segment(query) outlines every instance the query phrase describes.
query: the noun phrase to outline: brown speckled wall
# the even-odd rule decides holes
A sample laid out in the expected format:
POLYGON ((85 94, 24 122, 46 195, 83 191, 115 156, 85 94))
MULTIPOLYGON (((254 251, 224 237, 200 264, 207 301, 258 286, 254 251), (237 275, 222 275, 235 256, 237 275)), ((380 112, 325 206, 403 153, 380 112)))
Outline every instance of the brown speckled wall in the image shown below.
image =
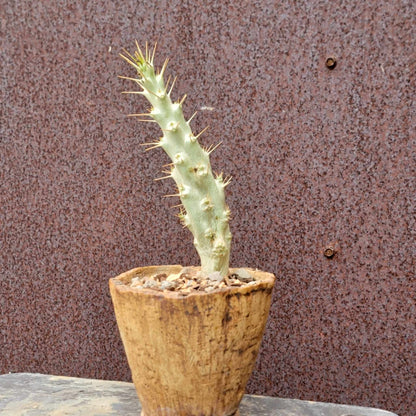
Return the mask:
POLYGON ((188 94, 185 110, 188 115, 199 109, 194 125, 197 131, 210 124, 203 143, 224 143, 213 155, 213 168, 234 176, 227 196, 233 215, 233 266, 247 265, 274 272, 278 276, 272 310, 259 360, 248 387, 251 393, 379 407, 407 416, 416 414, 416 287, 415 268, 416 246, 416 111, 416 3, 412 0, 370 1, 193 1, 4 1, 0 1, 1 86, 0 185, 0 372, 37 372, 129 381, 130 376, 115 323, 107 286, 108 278, 138 265, 198 262, 189 233, 178 224, 169 199, 161 197, 174 189, 170 182, 154 182, 167 158, 161 151, 145 152, 139 144, 159 136, 154 125, 141 125, 124 114, 142 111, 147 105, 138 97, 119 94, 132 86, 116 75, 134 75, 117 55, 123 47, 134 48, 134 40, 158 42, 158 63, 170 55, 169 73, 178 75, 176 95, 188 94), (326 66, 328 56, 336 59, 335 69, 326 66))

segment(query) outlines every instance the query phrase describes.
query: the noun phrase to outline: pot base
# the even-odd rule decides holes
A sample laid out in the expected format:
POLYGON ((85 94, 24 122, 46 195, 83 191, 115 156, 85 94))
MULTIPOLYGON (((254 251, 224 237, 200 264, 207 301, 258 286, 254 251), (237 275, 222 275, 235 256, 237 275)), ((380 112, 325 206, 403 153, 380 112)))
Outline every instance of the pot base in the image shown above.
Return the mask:
MULTIPOLYGON (((238 409, 236 412, 231 415, 228 416, 240 416, 240 413, 238 409)), ((147 416, 144 412, 142 409, 141 414, 140 416, 147 416)))

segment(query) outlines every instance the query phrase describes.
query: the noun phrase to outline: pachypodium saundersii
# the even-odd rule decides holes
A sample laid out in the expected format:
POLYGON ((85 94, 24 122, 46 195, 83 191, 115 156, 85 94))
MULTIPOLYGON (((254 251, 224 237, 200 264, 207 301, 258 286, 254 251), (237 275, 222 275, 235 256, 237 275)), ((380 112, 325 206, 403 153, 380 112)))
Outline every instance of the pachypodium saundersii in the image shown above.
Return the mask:
POLYGON ((160 127, 163 133, 162 137, 156 142, 148 143, 150 149, 161 147, 168 155, 172 162, 164 178, 171 178, 177 183, 177 195, 181 201, 179 216, 182 222, 193 234, 195 247, 199 255, 201 263, 201 274, 208 275, 217 272, 224 276, 228 274, 230 253, 231 235, 229 226, 230 212, 225 200, 224 188, 228 185, 230 179, 224 179, 222 174, 213 176, 209 156, 216 146, 206 149, 199 144, 198 138, 206 129, 195 135, 192 131, 190 124, 193 116, 188 120, 184 118, 182 107, 186 94, 181 100, 174 102, 170 99, 175 79, 171 83, 169 77, 165 83, 164 77, 168 61, 165 61, 160 71, 156 71, 154 64, 155 46, 151 51, 147 45, 144 54, 136 42, 137 48, 133 54, 126 52, 120 56, 137 70, 138 78, 123 77, 134 81, 142 90, 130 92, 143 95, 151 104, 151 110, 147 113, 133 115, 140 117, 142 121, 149 121, 156 122, 160 127))

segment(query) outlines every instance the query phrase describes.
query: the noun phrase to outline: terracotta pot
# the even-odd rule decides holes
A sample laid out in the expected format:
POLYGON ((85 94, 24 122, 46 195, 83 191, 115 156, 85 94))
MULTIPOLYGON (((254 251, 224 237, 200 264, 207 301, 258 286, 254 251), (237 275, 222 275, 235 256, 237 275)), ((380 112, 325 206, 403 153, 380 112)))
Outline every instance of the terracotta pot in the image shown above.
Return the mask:
POLYGON ((256 280, 255 284, 242 287, 229 287, 213 293, 195 293, 184 297, 175 292, 160 292, 149 289, 136 289, 126 285, 133 277, 161 273, 180 273, 182 266, 153 266, 133 269, 110 280, 110 289, 118 325, 137 392, 142 405, 142 416, 229 416, 238 414, 238 406, 244 394, 246 385, 254 366, 269 312, 272 290, 275 278, 272 274, 249 269, 256 280))

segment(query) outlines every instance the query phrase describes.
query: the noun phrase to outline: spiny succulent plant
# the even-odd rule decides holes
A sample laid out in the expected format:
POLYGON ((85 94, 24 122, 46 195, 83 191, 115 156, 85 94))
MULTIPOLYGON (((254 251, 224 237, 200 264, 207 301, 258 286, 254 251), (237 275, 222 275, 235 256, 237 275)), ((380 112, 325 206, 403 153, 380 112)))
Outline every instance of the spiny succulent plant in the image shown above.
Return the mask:
POLYGON ((169 170, 164 172, 167 176, 159 179, 171 178, 176 182, 178 193, 172 196, 177 196, 181 199, 180 211, 178 215, 181 221, 193 234, 195 247, 199 255, 201 263, 201 274, 208 275, 218 272, 223 276, 228 275, 231 237, 229 226, 230 212, 225 201, 224 189, 231 179, 224 179, 222 174, 213 176, 209 158, 209 154, 217 147, 202 148, 197 139, 206 129, 202 130, 199 134, 193 134, 190 123, 195 114, 188 120, 184 118, 182 107, 186 94, 181 100, 173 102, 171 98, 172 91, 176 78, 171 82, 170 76, 165 83, 164 77, 168 61, 165 61, 160 71, 155 71, 154 60, 156 45, 151 51, 147 44, 144 54, 136 42, 137 49, 132 55, 126 51, 120 56, 137 70, 137 78, 121 77, 135 82, 142 90, 126 92, 143 95, 150 103, 151 107, 149 113, 131 114, 146 122, 156 122, 160 127, 163 133, 162 137, 156 142, 148 143, 148 150, 160 147, 166 152, 173 162, 169 165, 169 170))

